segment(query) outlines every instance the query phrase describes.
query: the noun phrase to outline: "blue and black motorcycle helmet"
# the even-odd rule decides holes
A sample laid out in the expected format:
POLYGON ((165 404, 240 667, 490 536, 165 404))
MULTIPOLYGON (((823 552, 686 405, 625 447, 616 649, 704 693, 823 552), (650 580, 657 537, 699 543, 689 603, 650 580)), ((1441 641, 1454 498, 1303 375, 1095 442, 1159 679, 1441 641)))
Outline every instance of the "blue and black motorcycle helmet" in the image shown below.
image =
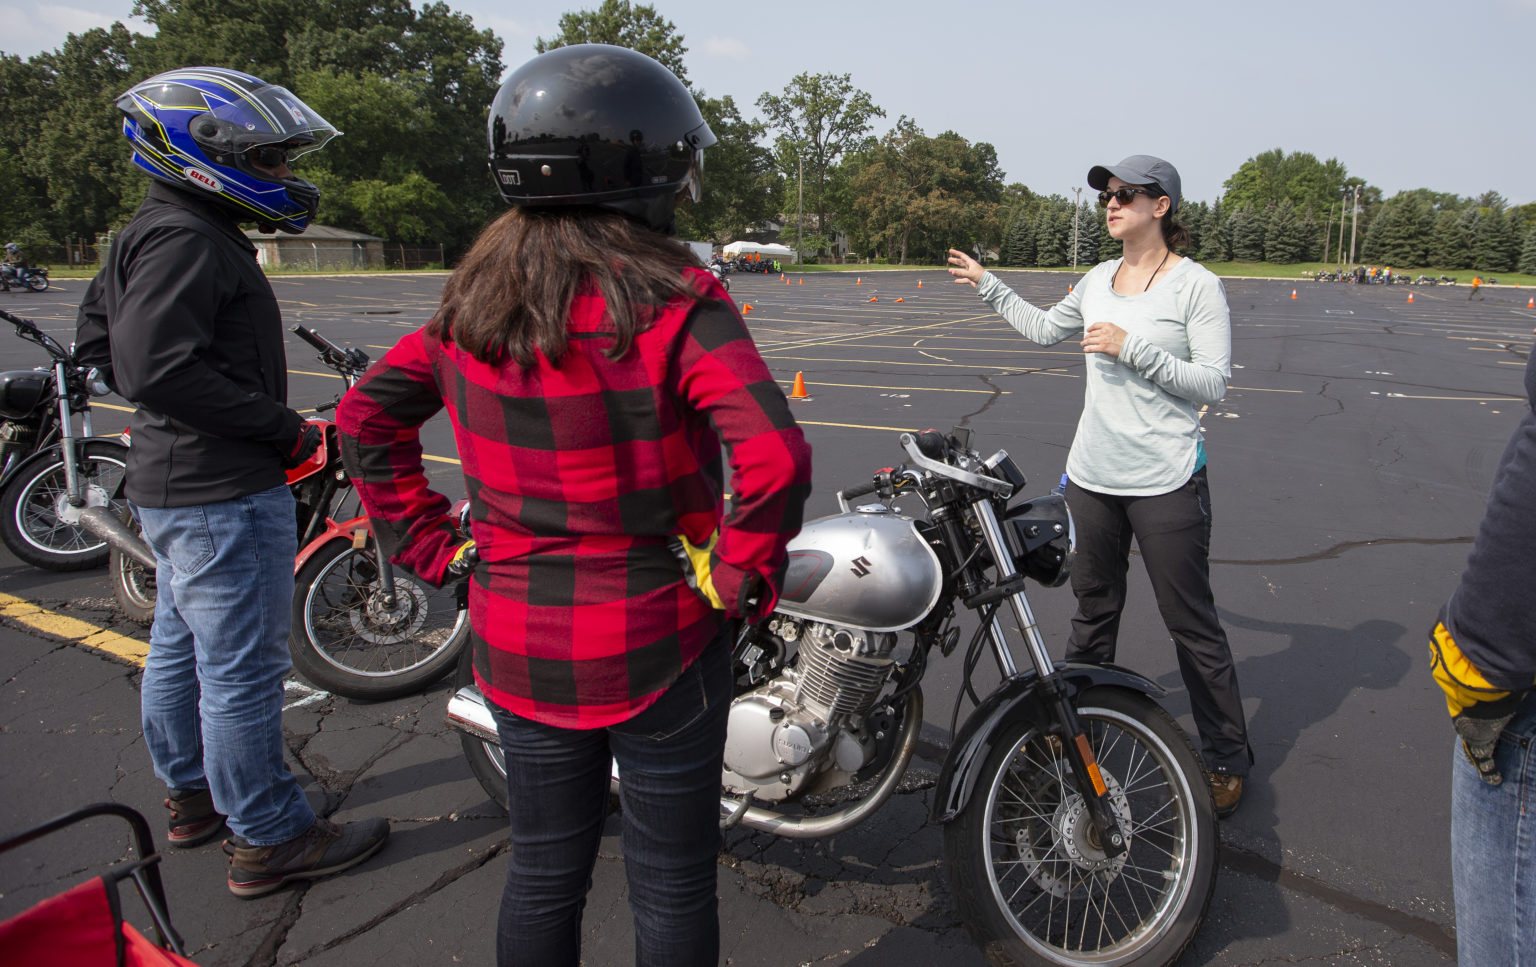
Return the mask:
POLYGON ((254 165, 246 152, 266 145, 283 151, 288 160, 320 148, 340 133, 287 89, 238 71, 213 67, 190 67, 161 73, 139 83, 118 98, 116 105, 125 114, 123 133, 134 145, 134 162, 153 177, 182 189, 206 193, 242 221, 255 221, 264 230, 278 229, 291 234, 303 233, 317 213, 320 192, 313 183, 297 177, 277 178, 254 165))
POLYGON ((657 61, 631 49, 601 44, 578 44, 548 50, 516 69, 502 84, 489 110, 488 129, 491 171, 503 199, 511 205, 530 207, 599 207, 615 210, 658 231, 672 232, 676 203, 685 195, 699 199, 704 150, 717 142, 691 93, 677 76, 657 61))

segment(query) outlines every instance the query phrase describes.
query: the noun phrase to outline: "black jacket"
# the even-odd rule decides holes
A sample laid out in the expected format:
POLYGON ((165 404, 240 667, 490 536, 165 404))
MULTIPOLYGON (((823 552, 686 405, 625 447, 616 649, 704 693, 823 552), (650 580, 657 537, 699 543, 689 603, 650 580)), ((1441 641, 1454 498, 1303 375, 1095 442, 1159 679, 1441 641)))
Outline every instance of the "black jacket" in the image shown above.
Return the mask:
POLYGON ((132 440, 125 487, 129 500, 146 507, 174 507, 222 501, 283 485, 282 453, 295 443, 303 419, 286 405, 286 362, 280 311, 272 289, 255 260, 255 249, 230 215, 206 199, 156 182, 130 224, 114 240, 109 260, 88 288, 77 319, 77 356, 84 364, 111 367, 107 379, 116 391, 139 406, 130 422, 132 440))
POLYGON ((1461 650, 1492 686, 1512 690, 1529 689, 1536 678, 1536 596, 1531 589, 1532 574, 1536 574, 1536 351, 1528 355, 1525 373, 1526 409, 1499 462, 1484 516, 1459 585, 1441 612, 1441 619, 1461 650))

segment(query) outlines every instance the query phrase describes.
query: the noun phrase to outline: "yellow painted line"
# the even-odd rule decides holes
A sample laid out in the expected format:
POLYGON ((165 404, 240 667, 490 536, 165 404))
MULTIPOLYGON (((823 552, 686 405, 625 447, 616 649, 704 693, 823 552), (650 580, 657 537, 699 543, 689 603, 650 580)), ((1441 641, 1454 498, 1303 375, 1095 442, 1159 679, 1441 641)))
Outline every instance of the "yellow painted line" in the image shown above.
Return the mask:
POLYGON ((100 408, 123 412, 133 413, 137 411, 137 407, 132 407, 96 402, 90 404, 92 408, 100 408))
POLYGON ((900 427, 878 426, 802 420, 797 418, 797 424, 804 426, 815 426, 898 432, 918 432, 912 427, 900 427))
POLYGON ((23 599, 0 592, 0 616, 55 638, 62 638, 99 652, 142 666, 149 650, 148 643, 128 637, 74 618, 51 612, 23 599))
MULTIPOLYGON (((861 363, 888 366, 915 366, 929 369, 938 368, 961 368, 973 372, 978 370, 978 364, 952 364, 929 362, 895 362, 887 360, 846 359, 828 357, 803 357, 775 356, 774 361, 787 360, 842 364, 861 363)), ((1049 375, 1065 376, 1071 378, 1081 378, 1077 375, 1058 371, 1052 369, 1029 369, 1028 372, 1049 375)), ((1018 373, 1022 367, 1008 367, 1005 372, 1012 374, 1018 373)), ((988 368, 988 374, 996 375, 1000 372, 994 368, 988 368)))
POLYGON ((339 374, 332 372, 316 372, 295 370, 289 369, 287 372, 292 375, 299 375, 314 376, 338 379, 342 378, 339 374))
MULTIPOLYGON (((829 387, 871 389, 885 391, 923 391, 957 393, 966 393, 992 395, 1011 395, 1012 391, 998 391, 973 389, 903 386, 828 383, 817 381, 810 384, 819 387, 829 387)), ((791 385, 793 380, 782 380, 784 384, 791 385)))
POLYGON ((462 465, 461 460, 454 458, 449 458, 427 454, 423 454, 423 460, 436 462, 447 463, 457 465, 462 465))

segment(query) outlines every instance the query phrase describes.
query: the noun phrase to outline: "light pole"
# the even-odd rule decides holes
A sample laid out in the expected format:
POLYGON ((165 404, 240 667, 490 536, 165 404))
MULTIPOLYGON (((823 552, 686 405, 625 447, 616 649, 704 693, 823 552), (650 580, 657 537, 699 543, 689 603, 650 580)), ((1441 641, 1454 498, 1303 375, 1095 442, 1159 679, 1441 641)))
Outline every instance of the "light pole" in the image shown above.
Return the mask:
POLYGON ((1343 265, 1343 246, 1345 219, 1343 206, 1349 195, 1349 186, 1341 187, 1341 202, 1340 211, 1341 219, 1340 230, 1337 249, 1337 259, 1342 271, 1343 265))
POLYGON ((1076 195, 1076 201, 1074 205, 1073 237, 1072 244, 1072 268, 1075 270, 1077 266, 1078 246, 1078 227, 1080 207, 1080 198, 1082 187, 1078 186, 1073 189, 1076 195))
POLYGON ((797 155, 797 177, 798 181, 797 200, 797 243, 796 250, 798 267, 803 264, 802 246, 803 242, 803 156, 797 155))
POLYGON ((1359 208, 1358 201, 1360 186, 1353 186, 1353 194, 1351 226, 1351 233, 1350 264, 1353 265, 1355 260, 1356 246, 1356 240, 1359 208))

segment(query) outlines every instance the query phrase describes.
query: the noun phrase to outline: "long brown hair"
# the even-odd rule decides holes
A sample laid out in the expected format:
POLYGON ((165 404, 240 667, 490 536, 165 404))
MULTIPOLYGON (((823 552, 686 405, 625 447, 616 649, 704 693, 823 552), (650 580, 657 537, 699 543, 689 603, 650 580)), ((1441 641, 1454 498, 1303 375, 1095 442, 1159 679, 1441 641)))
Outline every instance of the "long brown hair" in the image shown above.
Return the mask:
POLYGON ((512 208, 483 231, 445 285, 439 312, 427 326, 428 335, 452 341, 482 363, 498 363, 506 356, 525 369, 534 365, 538 351, 553 361, 565 354, 570 307, 577 296, 595 291, 604 298, 615 341, 606 354, 614 360, 626 355, 636 334, 647 327, 653 311, 677 296, 699 301, 701 294, 682 273, 685 267, 699 267, 688 248, 615 212, 592 208, 512 208))

